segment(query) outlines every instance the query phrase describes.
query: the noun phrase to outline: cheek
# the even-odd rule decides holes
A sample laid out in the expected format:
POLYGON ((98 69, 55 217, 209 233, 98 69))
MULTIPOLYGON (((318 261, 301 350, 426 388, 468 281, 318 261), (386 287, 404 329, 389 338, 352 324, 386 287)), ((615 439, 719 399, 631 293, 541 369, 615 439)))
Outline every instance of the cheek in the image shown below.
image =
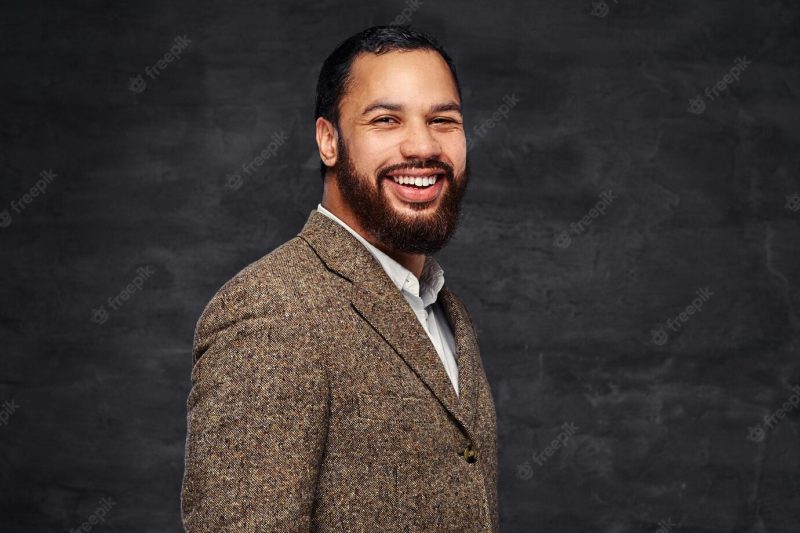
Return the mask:
POLYGON ((467 149, 466 140, 463 136, 458 139, 453 139, 445 145, 443 145, 443 156, 450 161, 453 167, 454 173, 457 175, 464 171, 466 163, 467 149))
POLYGON ((397 159, 397 145, 386 140, 371 138, 355 142, 350 150, 350 155, 359 170, 373 176, 382 167, 390 164, 397 159))

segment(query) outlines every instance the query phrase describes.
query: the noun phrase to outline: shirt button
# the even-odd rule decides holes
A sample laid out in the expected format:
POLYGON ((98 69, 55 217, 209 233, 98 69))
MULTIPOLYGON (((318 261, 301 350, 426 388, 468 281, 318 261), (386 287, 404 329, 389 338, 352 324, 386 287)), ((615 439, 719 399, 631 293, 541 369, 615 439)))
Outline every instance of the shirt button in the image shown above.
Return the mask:
POLYGON ((471 443, 469 443, 460 455, 469 463, 474 463, 477 459, 477 455, 471 443))

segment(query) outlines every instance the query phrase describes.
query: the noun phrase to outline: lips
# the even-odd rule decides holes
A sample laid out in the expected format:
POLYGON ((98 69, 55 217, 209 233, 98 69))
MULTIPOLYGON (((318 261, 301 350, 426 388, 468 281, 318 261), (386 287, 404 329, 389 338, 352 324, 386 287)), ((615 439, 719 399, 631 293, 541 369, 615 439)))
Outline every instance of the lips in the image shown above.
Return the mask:
POLYGON ((404 203, 424 203, 433 201, 440 195, 446 181, 450 174, 446 165, 444 169, 435 163, 412 164, 403 168, 396 168, 383 175, 385 180, 395 196, 404 203))
POLYGON ((402 171, 405 173, 394 176, 388 176, 386 180, 390 188, 397 197, 403 201, 411 203, 416 203, 429 202, 436 199, 442 191, 443 184, 446 179, 444 173, 428 173, 424 175, 416 175, 407 171, 402 171))
POLYGON ((401 169, 393 171, 387 174, 387 176, 392 177, 406 176, 421 177, 430 177, 435 175, 439 175, 443 176, 447 173, 442 169, 416 169, 412 168, 410 169, 401 169))

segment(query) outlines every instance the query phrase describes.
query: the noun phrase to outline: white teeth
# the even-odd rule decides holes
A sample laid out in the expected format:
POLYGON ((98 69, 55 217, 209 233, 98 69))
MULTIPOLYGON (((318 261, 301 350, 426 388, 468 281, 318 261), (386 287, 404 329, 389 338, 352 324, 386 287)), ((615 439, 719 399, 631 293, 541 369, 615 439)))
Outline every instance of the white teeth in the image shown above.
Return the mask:
POLYGON ((393 180, 397 183, 406 185, 427 186, 431 185, 435 183, 439 175, 434 175, 429 177, 398 176, 392 176, 393 180))

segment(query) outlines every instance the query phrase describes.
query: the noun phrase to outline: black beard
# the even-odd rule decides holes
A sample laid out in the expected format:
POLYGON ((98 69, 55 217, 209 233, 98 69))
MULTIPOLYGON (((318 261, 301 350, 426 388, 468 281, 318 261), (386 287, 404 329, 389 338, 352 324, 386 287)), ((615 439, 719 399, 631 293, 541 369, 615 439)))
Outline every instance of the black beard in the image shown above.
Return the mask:
POLYGON ((358 173, 340 135, 337 143, 339 156, 334 166, 341 194, 354 213, 361 227, 389 249, 412 254, 431 254, 441 250, 450 239, 458 226, 461 201, 466 191, 469 175, 469 163, 468 158, 461 179, 455 180, 451 166, 439 160, 415 160, 381 169, 374 183, 366 176, 358 173), (433 168, 445 171, 445 176, 439 175, 438 179, 445 179, 447 183, 440 199, 422 203, 407 203, 411 208, 420 211, 430 206, 433 202, 440 201, 439 207, 430 215, 409 216, 397 212, 392 206, 383 188, 388 173, 398 169, 433 168))

